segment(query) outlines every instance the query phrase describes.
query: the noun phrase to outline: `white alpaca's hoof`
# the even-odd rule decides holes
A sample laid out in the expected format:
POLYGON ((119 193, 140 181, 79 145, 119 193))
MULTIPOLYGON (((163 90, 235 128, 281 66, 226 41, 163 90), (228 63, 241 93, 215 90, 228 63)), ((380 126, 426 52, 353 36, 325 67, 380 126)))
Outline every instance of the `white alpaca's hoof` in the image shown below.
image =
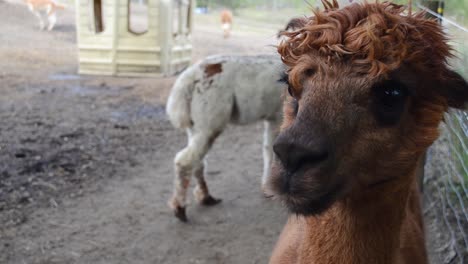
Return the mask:
POLYGON ((204 206, 212 206, 220 203, 221 202, 223 201, 220 199, 215 198, 210 195, 209 195, 207 196, 200 201, 200 204, 204 206))

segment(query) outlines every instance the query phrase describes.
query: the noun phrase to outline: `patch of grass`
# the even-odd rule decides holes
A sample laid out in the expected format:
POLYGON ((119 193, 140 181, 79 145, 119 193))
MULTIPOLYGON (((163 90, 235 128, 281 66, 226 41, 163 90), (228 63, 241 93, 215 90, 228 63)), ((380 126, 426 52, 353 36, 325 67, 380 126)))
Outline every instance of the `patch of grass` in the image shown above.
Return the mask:
POLYGON ((466 135, 468 132, 468 121, 461 111, 451 111, 453 112, 446 116, 446 122, 448 130, 447 135, 449 140, 448 144, 450 144, 449 146, 450 156, 453 163, 448 166, 452 166, 454 173, 461 175, 462 179, 465 183, 468 183, 468 139, 466 135))

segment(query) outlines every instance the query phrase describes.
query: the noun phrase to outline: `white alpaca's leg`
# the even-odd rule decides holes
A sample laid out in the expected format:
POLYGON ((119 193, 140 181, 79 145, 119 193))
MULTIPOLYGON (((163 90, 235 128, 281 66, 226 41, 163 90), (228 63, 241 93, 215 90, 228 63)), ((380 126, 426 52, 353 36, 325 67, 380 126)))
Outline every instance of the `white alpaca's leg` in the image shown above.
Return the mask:
POLYGON ((264 165, 263 169, 263 173, 261 181, 262 187, 264 189, 265 184, 270 174, 271 170, 271 164, 273 156, 273 141, 276 135, 276 131, 278 123, 275 121, 269 121, 265 120, 264 122, 264 126, 263 149, 263 165, 264 165))
POLYGON ((33 5, 32 4, 28 4, 28 7, 31 12, 38 18, 39 22, 40 31, 41 30, 43 30, 45 26, 45 24, 39 11, 35 10, 33 5))
POLYGON ((39 26, 40 30, 44 30, 45 28, 45 23, 40 13, 36 11, 37 12, 34 12, 37 17, 38 17, 39 21, 39 26))
POLYGON ((224 36, 223 34, 224 38, 228 38, 230 36, 230 32, 231 26, 229 23, 224 23, 222 26, 224 34, 224 36))
POLYGON ((175 172, 176 176, 174 184, 174 200, 176 202, 175 206, 185 207, 186 195, 186 191, 189 185, 191 176, 193 171, 192 166, 192 151, 190 146, 188 146, 176 154, 174 161, 175 165, 175 172))
MULTIPOLYGON (((214 139, 212 134, 196 132, 196 133, 188 132, 189 142, 188 146, 179 152, 174 159, 176 176, 175 174, 173 195, 168 205, 173 209, 176 217, 183 221, 187 221, 185 210, 186 202, 186 195, 189 185, 191 176, 193 172, 197 173, 198 185, 200 185, 200 174, 203 179, 203 160, 214 139)), ((206 190, 208 190, 205 183, 206 190)), ((203 187, 197 187, 201 189, 203 187)))
POLYGON ((48 15, 48 31, 51 31, 55 25, 57 20, 56 13, 55 13, 48 15))
POLYGON ((187 131, 188 141, 188 145, 183 149, 177 153, 174 159, 175 174, 173 191, 173 195, 168 204, 173 210, 176 217, 183 221, 187 221, 185 212, 186 200, 186 193, 190 183, 190 180, 193 170, 192 166, 193 162, 193 145, 191 139, 192 135, 190 131, 187 131))
MULTIPOLYGON (((197 181, 197 184, 194 190, 194 195, 198 202, 203 205, 209 206, 217 204, 222 201, 213 197, 209 192, 208 186, 207 186, 204 175, 206 170, 206 161, 203 159, 199 164, 195 166, 194 175, 197 181)), ((204 157, 211 147, 217 137, 218 137, 219 133, 213 133, 206 142, 206 146, 203 148, 204 153, 202 153, 203 157, 204 157)))
POLYGON ((199 166, 195 169, 194 174, 197 180, 197 184, 194 190, 194 195, 197 201, 202 205, 210 206, 213 205, 217 204, 222 201, 219 199, 214 198, 209 192, 209 190, 204 177, 205 167, 206 162, 202 162, 200 166, 199 166))

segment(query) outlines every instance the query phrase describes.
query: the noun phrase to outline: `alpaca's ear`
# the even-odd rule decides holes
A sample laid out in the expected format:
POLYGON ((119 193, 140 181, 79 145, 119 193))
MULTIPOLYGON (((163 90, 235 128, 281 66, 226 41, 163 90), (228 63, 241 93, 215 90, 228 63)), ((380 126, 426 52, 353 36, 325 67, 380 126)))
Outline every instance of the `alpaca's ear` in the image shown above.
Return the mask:
POLYGON ((279 38, 284 35, 285 35, 285 33, 291 30, 292 31, 299 29, 303 27, 307 24, 308 20, 307 18, 303 17, 298 17, 296 18, 292 18, 287 24, 284 29, 279 31, 277 35, 277 38, 279 38))
POLYGON ((284 29, 284 31, 293 30, 295 30, 303 27, 308 23, 308 19, 304 17, 295 17, 297 18, 293 18, 289 21, 284 29))
POLYGON ((462 109, 468 109, 468 84, 466 80, 459 74, 454 71, 448 70, 446 77, 442 82, 439 88, 442 95, 447 98, 448 103, 449 107, 457 108, 462 109))

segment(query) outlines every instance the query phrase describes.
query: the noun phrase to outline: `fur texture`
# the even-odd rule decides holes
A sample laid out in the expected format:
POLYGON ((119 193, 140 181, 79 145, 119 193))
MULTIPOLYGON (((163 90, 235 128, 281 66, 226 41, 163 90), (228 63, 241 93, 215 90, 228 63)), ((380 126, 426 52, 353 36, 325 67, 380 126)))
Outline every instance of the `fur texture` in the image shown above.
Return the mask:
POLYGON ((462 108, 468 100, 468 85, 464 79, 448 67, 447 61, 452 55, 443 30, 435 21, 424 18, 422 13, 408 15, 404 13, 404 7, 387 2, 379 3, 354 3, 339 10, 337 1, 324 1, 325 11, 315 11, 314 16, 294 21, 292 31, 283 32, 285 39, 277 48, 288 69, 289 95, 284 104, 284 120, 278 137, 273 147, 276 155, 267 185, 273 194, 289 208, 292 214, 271 257, 270 263, 336 263, 427 264, 419 193, 415 172, 422 155, 439 135, 438 127, 448 107, 462 108))
POLYGON ((188 140, 187 147, 177 153, 174 161, 176 174, 175 181, 174 194, 169 204, 179 219, 186 220, 185 212, 186 193, 192 173, 197 179, 195 195, 199 202, 210 205, 219 202, 209 194, 207 185, 204 179, 205 156, 218 136, 225 128, 228 123, 239 124, 246 124, 263 120, 265 124, 264 144, 263 148, 264 166, 263 183, 270 172, 270 164, 272 157, 272 143, 275 132, 276 124, 280 121, 281 95, 285 88, 285 84, 278 81, 284 69, 280 59, 275 55, 260 55, 256 56, 215 56, 209 57, 190 67, 179 76, 174 85, 167 103, 167 113, 174 126, 187 132, 188 140))

